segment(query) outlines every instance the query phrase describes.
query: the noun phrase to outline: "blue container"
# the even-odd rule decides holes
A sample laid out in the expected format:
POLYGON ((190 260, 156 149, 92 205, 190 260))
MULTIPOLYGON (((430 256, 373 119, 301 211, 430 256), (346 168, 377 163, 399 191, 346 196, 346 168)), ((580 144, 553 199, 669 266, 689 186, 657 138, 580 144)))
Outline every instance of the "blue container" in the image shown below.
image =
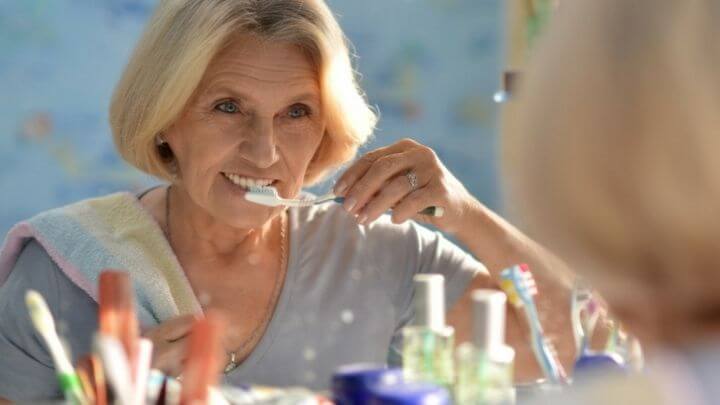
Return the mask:
POLYGON ((598 374, 623 374, 629 372, 623 359, 617 353, 597 352, 589 352, 581 355, 576 361, 573 374, 576 381, 590 376, 594 376, 598 374))
POLYGON ((451 405, 451 399, 447 390, 443 388, 430 384, 414 383, 407 383, 391 386, 377 386, 371 389, 371 394, 367 405, 451 405))
POLYGON ((372 364, 353 364, 341 367, 336 371, 332 379, 332 392, 334 401, 338 405, 367 405, 370 395, 370 390, 375 387, 384 386, 395 386, 402 382, 402 369, 388 369, 382 365, 372 364))

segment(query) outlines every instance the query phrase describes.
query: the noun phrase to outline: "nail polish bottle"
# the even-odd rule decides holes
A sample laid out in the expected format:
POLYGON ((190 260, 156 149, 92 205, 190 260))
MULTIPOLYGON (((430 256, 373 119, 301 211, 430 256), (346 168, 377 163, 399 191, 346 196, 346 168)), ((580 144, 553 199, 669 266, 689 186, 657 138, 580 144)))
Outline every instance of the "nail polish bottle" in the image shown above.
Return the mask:
POLYGON ((515 403, 515 391, 513 383, 513 365, 515 353, 513 349, 505 344, 506 295, 500 291, 492 290, 475 290, 472 295, 473 305, 473 340, 460 345, 456 353, 457 369, 455 392, 456 403, 467 405, 509 405, 515 403))
POLYGON ((403 329, 403 374, 405 381, 432 383, 451 390, 454 378, 453 354, 454 342, 454 329, 445 323, 445 302, 444 277, 439 274, 419 274, 414 277, 415 294, 414 299, 415 317, 411 324, 403 329))

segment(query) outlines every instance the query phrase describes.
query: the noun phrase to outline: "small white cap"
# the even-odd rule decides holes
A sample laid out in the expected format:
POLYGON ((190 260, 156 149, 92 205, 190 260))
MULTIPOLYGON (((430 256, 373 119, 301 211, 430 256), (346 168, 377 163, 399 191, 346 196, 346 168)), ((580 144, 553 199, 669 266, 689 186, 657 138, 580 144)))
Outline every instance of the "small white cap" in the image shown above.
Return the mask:
POLYGON ((486 289, 479 289, 472 292, 473 310, 473 344, 478 350, 491 351, 496 350, 505 343, 506 304, 507 298, 504 293, 496 290, 486 289))
POLYGON ((427 327, 432 330, 441 331, 445 329, 445 303, 444 276, 440 274, 419 274, 414 276, 415 298, 414 297, 415 313, 415 318, 414 325, 427 327))

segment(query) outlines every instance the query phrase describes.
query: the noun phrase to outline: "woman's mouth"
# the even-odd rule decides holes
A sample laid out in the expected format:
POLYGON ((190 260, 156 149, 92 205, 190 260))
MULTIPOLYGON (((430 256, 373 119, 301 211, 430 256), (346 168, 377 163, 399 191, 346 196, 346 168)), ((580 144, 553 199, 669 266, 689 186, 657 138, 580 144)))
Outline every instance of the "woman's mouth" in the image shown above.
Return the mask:
POLYGON ((270 186, 277 182, 277 180, 260 178, 249 177, 233 173, 221 172, 223 176, 227 179, 232 183, 237 186, 247 190, 250 187, 261 187, 270 186))

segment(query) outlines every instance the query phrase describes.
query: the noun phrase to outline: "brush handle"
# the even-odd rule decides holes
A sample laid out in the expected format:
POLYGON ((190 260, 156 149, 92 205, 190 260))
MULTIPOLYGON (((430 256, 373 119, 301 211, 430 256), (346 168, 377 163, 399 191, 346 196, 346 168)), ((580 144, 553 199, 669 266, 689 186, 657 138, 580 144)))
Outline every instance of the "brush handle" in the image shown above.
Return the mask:
MULTIPOLYGON (((444 216, 444 208, 435 206, 430 206, 417 213, 423 215, 434 217, 438 218, 444 216)), ((321 200, 317 202, 318 204, 327 202, 332 201, 342 204, 346 199, 343 197, 336 197, 331 200, 321 200)))
POLYGON ((501 283, 501 287, 505 289, 508 296, 515 296, 516 298, 509 300, 517 307, 523 308, 530 330, 531 346, 535 355, 536 359, 540 366, 548 381, 556 384, 565 382, 567 376, 559 361, 552 350, 553 346, 545 337, 533 296, 538 293, 533 287, 534 283, 531 277, 531 273, 524 274, 521 266, 514 266, 501 271, 501 277, 505 282, 501 283))
POLYGON ((105 336, 100 333, 96 334, 94 343, 103 363, 112 366, 105 369, 106 375, 106 380, 113 389, 116 396, 116 400, 123 404, 132 404, 133 399, 133 385, 130 365, 125 351, 121 343, 117 338, 110 336, 105 336))
POLYGON ((443 216, 444 214, 444 210, 442 207, 434 206, 430 206, 420 211, 419 214, 438 218, 443 216))
POLYGON ((80 379, 71 363, 69 358, 57 334, 52 330, 41 334, 47 344, 56 368, 56 373, 60 387, 67 401, 72 404, 84 404, 86 403, 80 379))
POLYGON ((138 356, 134 372, 135 377, 133 394, 136 405, 141 405, 145 403, 147 392, 147 386, 150 370, 153 346, 152 341, 146 338, 141 338, 138 343, 138 356))
POLYGON ((549 381, 555 384, 559 384, 564 383, 567 376, 559 361, 555 355, 551 344, 544 336, 533 333, 532 341, 533 340, 532 347, 536 357, 541 366, 546 377, 549 381))
POLYGON ((58 373, 57 376, 60 388, 69 404, 76 405, 84 405, 87 403, 80 378, 77 373, 58 373))

